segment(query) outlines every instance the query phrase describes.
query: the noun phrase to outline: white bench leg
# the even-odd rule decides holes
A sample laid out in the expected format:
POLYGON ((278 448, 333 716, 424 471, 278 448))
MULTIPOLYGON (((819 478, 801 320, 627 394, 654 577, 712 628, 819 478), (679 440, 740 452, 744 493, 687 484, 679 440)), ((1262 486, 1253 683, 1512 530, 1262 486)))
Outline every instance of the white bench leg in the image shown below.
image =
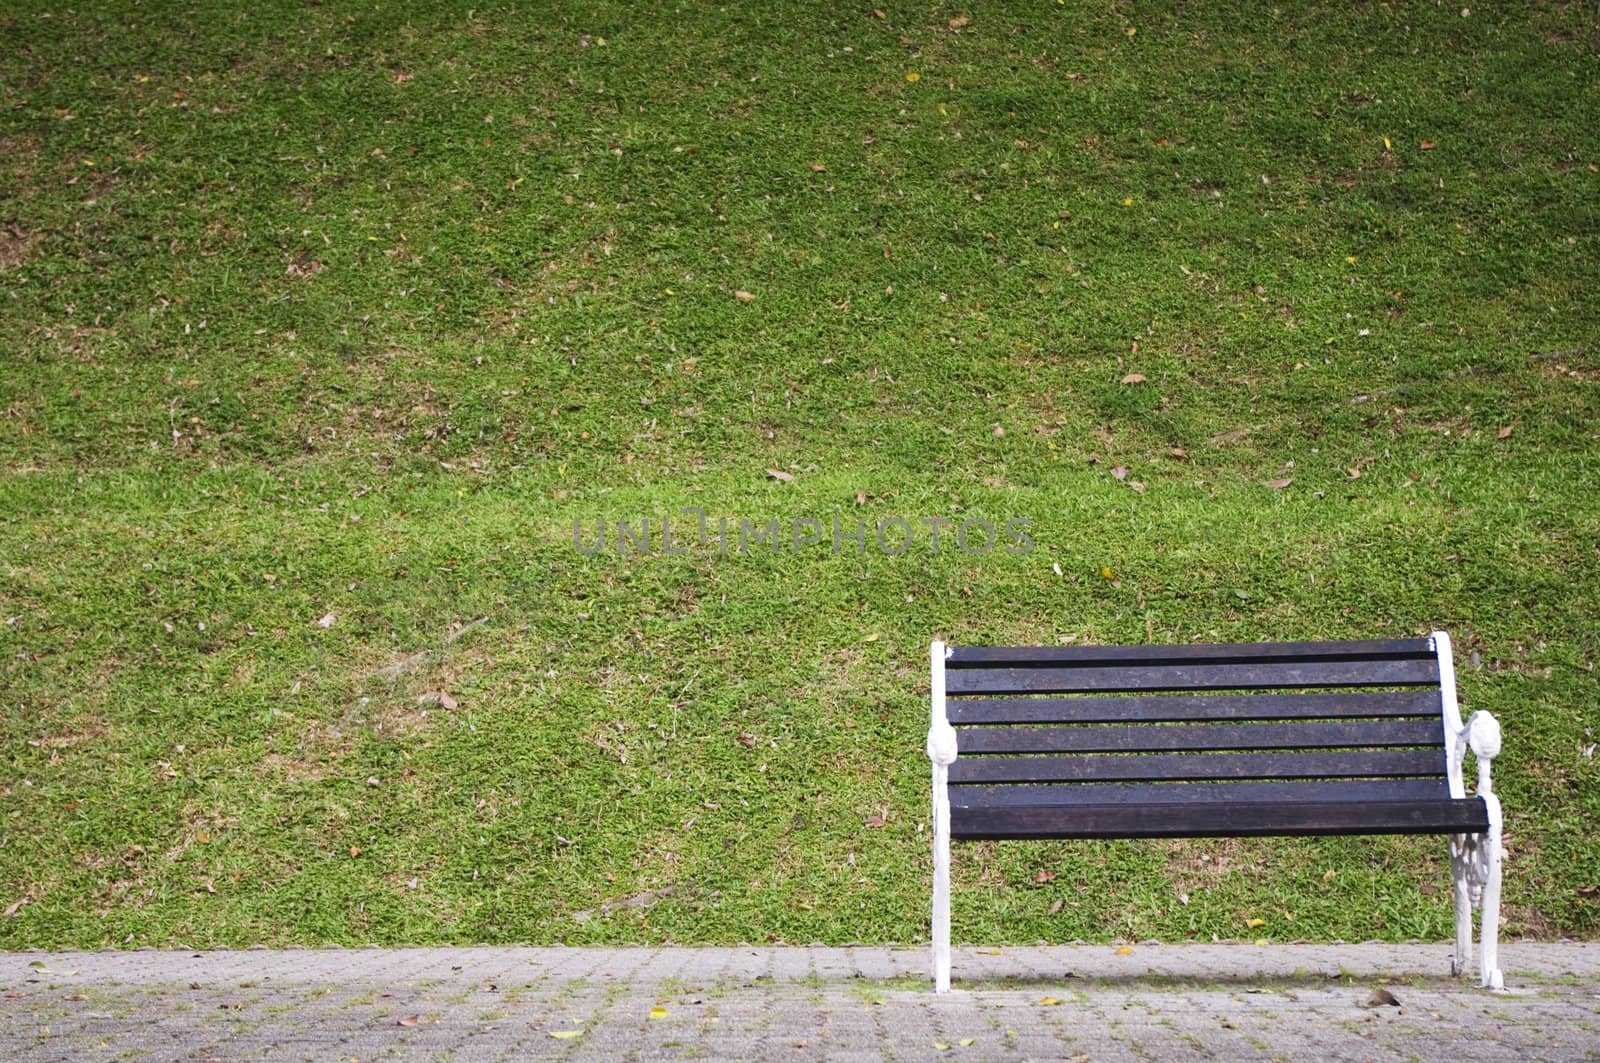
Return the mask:
POLYGON ((950 652, 943 642, 935 640, 930 647, 931 679, 931 712, 926 751, 932 766, 932 807, 934 872, 931 928, 932 962, 936 993, 948 993, 950 988, 950 849, 951 817, 948 787, 949 766, 958 758, 958 736, 948 721, 946 709, 945 661, 950 652))
POLYGON ((1455 930, 1455 944, 1451 967, 1451 976, 1459 976, 1469 968, 1472 958, 1472 893, 1467 860, 1465 856, 1469 839, 1468 835, 1455 835, 1450 838, 1454 892, 1455 930))
POLYGON ((1454 885, 1456 930, 1452 974, 1460 975, 1470 966, 1472 954, 1472 902, 1477 899, 1481 912, 1479 952, 1480 986, 1498 991, 1504 988, 1504 978, 1498 962, 1499 909, 1502 877, 1501 817, 1498 800, 1491 794, 1487 796, 1490 812, 1490 829, 1482 834, 1451 836, 1451 845, 1454 885))
POLYGON ((950 815, 947 785, 948 766, 935 763, 932 767, 933 783, 933 845, 932 962, 936 993, 948 993, 950 988, 951 955, 950 936, 950 815))
POLYGON ((1502 869, 1501 820, 1499 801, 1491 796, 1489 800, 1491 812, 1491 828, 1484 842, 1488 847, 1488 874, 1484 883, 1481 904, 1480 957, 1481 987, 1497 990, 1504 989, 1504 979, 1498 963, 1498 932, 1502 869))

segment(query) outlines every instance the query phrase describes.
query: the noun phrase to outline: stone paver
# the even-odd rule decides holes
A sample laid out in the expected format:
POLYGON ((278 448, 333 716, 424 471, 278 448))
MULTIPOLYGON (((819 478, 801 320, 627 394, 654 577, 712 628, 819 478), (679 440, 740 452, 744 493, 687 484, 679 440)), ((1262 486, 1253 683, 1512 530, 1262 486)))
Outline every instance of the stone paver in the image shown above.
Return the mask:
POLYGON ((1065 946, 956 950, 956 991, 936 997, 926 982, 926 950, 866 947, 353 949, 0 954, 0 1058, 20 1060, 760 1060, 1295 1060, 1600 1060, 1600 945, 1511 943, 1501 953, 1510 991, 1496 994, 1448 977, 1448 945, 1203 945, 1065 946), (1393 994, 1400 1006, 1368 1006, 1379 985, 1393 994))

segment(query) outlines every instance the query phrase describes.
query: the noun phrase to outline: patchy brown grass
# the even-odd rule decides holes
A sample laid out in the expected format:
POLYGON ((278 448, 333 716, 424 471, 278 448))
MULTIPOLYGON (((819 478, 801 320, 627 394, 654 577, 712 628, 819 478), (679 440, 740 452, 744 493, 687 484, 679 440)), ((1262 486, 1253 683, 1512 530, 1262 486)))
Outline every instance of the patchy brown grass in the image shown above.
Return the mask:
POLYGON ((20 267, 38 244, 42 242, 42 234, 28 231, 15 224, 0 225, 0 270, 14 269, 20 267))

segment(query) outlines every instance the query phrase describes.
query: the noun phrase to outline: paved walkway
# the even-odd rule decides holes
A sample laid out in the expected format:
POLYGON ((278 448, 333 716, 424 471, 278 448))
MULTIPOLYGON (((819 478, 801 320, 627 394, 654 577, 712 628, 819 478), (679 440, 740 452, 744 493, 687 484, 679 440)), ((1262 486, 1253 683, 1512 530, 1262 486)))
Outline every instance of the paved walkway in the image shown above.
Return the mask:
POLYGON ((20 1060, 727 1060, 1250 1060, 1600 1060, 1600 944, 1510 944, 1501 952, 1510 991, 1493 995, 1448 977, 1448 945, 1202 945, 1069 946, 956 950, 956 991, 936 997, 927 984, 923 949, 790 947, 618 949, 518 948, 0 953, 0 1058, 20 1060))

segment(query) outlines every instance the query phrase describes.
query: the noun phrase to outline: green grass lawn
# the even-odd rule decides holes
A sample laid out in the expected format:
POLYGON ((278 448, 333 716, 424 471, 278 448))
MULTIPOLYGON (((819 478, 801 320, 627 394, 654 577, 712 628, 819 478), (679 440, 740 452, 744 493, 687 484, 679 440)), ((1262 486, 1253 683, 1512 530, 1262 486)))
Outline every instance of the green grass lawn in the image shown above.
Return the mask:
MULTIPOLYGON (((1202 4, 804 5, 87 2, 70 8, 17 0, 0 26, 0 947, 447 942, 911 942, 927 939, 926 643, 1308 639, 1454 633, 1464 708, 1502 717, 1509 933, 1592 936, 1599 930, 1600 655, 1600 74, 1586 5, 1367 3, 1234 9, 1202 4), (930 519, 1027 521, 1030 552, 932 550, 930 519), (614 521, 650 522, 657 551, 617 553, 614 521), (734 527, 731 549, 697 541, 689 508, 734 527), (872 528, 901 519, 915 535, 903 554, 880 552, 872 528), (782 539, 739 552, 740 519, 782 539), (868 541, 830 549, 834 519, 868 541), (662 517, 684 552, 659 551, 662 517)), ((955 938, 988 943, 1109 938, 1447 939, 1452 919, 1443 839, 963 845, 956 853, 955 938)))

